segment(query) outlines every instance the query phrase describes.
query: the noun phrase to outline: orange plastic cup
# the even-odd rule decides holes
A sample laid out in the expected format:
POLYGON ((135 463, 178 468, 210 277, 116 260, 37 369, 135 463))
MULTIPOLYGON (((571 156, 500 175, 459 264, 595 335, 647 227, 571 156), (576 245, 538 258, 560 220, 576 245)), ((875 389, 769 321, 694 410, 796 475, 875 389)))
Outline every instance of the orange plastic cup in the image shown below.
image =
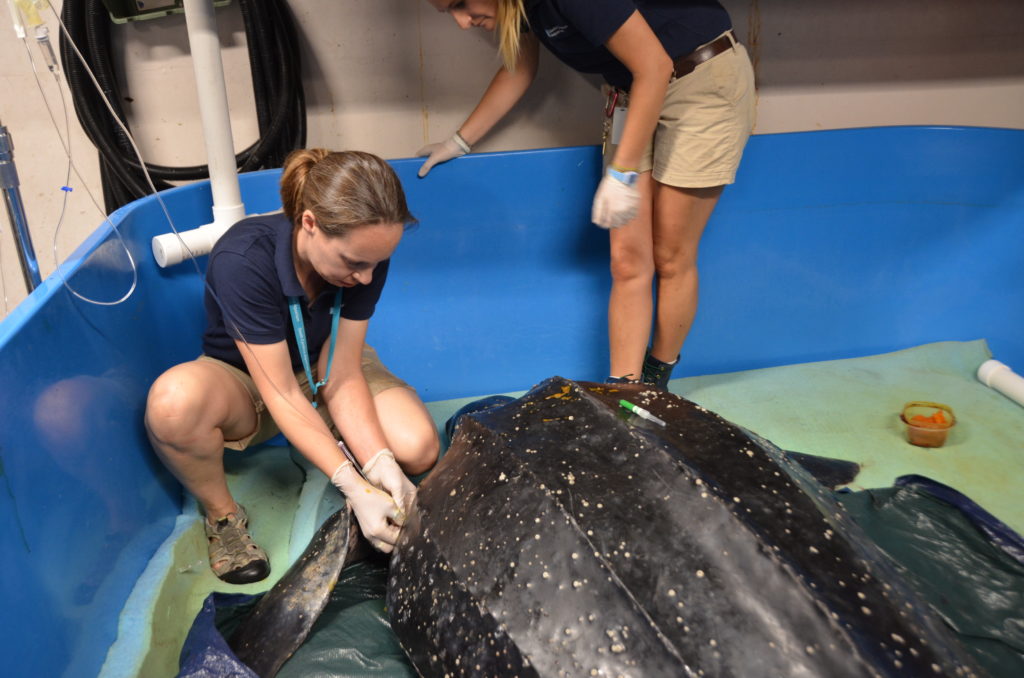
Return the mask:
POLYGON ((913 401, 905 404, 900 418, 906 426, 906 433, 908 442, 916 446, 936 448, 944 445, 950 429, 955 425, 956 421, 952 408, 944 404, 925 401, 913 401))

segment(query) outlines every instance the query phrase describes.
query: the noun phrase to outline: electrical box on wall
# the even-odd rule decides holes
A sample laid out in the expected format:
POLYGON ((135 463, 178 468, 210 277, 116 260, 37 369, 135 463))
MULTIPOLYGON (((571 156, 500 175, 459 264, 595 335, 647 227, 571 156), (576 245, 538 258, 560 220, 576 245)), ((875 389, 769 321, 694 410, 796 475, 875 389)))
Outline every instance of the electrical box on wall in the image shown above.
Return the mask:
MULTIPOLYGON (((101 0, 115 23, 125 23, 129 21, 151 19, 183 12, 183 0, 101 0)), ((230 0, 212 0, 213 7, 218 7, 230 4, 230 0)))

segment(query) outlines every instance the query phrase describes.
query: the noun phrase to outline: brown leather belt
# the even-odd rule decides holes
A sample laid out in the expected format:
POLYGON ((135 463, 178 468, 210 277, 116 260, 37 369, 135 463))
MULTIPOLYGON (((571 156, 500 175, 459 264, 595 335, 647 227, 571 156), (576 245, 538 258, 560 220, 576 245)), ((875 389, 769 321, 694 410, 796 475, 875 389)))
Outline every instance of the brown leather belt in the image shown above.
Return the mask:
POLYGON ((700 47, 696 50, 686 55, 677 58, 674 62, 673 79, 684 77, 693 71, 697 66, 722 53, 732 48, 737 41, 731 30, 715 40, 700 47))

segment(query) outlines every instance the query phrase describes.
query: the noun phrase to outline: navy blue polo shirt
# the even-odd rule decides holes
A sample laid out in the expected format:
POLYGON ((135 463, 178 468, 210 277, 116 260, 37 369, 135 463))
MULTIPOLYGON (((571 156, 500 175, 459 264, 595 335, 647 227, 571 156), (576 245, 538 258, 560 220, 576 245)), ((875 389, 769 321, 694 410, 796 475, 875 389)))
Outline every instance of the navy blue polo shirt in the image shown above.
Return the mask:
MULTIPOLYGON (((235 344, 236 337, 253 344, 270 344, 287 340, 294 372, 303 369, 291 321, 288 303, 289 296, 299 297, 302 308, 311 366, 315 366, 322 346, 330 334, 331 324, 330 310, 338 288, 327 283, 311 307, 295 271, 292 246, 292 224, 282 212, 246 218, 233 226, 218 240, 209 258, 206 275, 205 305, 207 316, 207 326, 203 336, 203 353, 247 371, 243 358, 235 344)), ((372 316, 387 276, 389 259, 375 266, 370 284, 343 288, 341 317, 353 320, 366 320, 372 316)))
POLYGON ((732 27, 728 13, 717 0, 526 0, 525 7, 530 29, 555 56, 577 71, 601 74, 609 84, 627 90, 632 84, 632 73, 603 46, 637 9, 650 26, 672 59, 689 54, 699 46, 712 40, 732 27))

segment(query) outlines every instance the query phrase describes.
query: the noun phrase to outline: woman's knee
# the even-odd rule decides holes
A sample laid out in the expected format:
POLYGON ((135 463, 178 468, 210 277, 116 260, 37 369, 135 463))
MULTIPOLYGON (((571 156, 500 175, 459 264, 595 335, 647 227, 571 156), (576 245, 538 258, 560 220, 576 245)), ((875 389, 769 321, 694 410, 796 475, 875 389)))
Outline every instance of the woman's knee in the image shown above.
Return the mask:
POLYGON ((205 409, 201 389, 191 376, 179 366, 167 371, 154 382, 149 391, 146 404, 145 421, 148 431, 159 441, 176 446, 181 445, 194 436, 202 424, 202 420, 205 409))
POLYGON ((417 475, 432 469, 438 460, 440 444, 436 429, 431 425, 406 426, 393 440, 389 439, 397 460, 405 472, 410 475, 417 475))
POLYGON ((655 270, 652 259, 643 256, 638 252, 631 250, 621 250, 617 251, 613 248, 610 259, 610 270, 613 280, 620 283, 626 282, 649 283, 653 278, 655 270))
POLYGON ((665 246, 656 246, 654 250, 654 267, 659 279, 679 278, 687 275, 695 275, 697 268, 697 259, 695 251, 680 246, 676 244, 672 244, 665 246))
POLYGON ((416 475, 431 469, 438 459, 440 445, 437 430, 427 409, 414 391, 408 388, 392 388, 378 393, 375 397, 376 409, 389 446, 403 470, 410 475, 416 475))

